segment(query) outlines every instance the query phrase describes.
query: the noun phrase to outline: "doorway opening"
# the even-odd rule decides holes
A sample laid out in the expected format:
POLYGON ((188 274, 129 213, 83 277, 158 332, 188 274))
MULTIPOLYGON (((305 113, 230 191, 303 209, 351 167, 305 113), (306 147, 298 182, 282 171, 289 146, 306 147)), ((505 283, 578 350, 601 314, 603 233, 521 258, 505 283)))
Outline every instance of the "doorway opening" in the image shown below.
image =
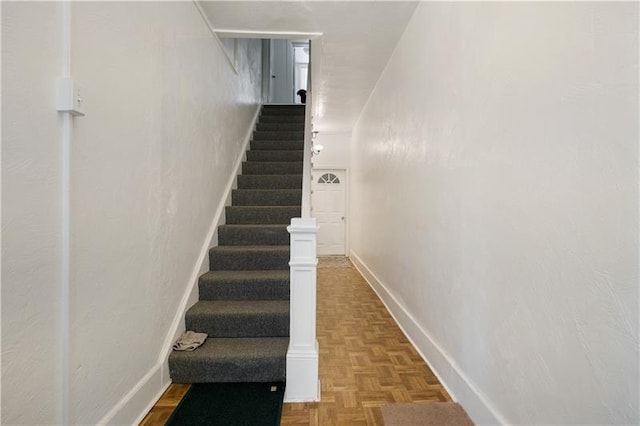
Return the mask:
POLYGON ((309 40, 272 39, 263 41, 263 76, 266 72, 269 78, 263 78, 263 82, 268 88, 263 87, 263 96, 266 96, 266 102, 273 104, 302 104, 302 97, 298 94, 300 90, 307 90, 308 73, 309 73, 310 44, 309 40))
POLYGON ((294 83, 295 103, 302 103, 302 97, 298 95, 300 90, 304 90, 306 94, 307 86, 309 59, 309 55, 310 51, 309 46, 309 41, 303 42, 293 42, 294 60, 294 83))

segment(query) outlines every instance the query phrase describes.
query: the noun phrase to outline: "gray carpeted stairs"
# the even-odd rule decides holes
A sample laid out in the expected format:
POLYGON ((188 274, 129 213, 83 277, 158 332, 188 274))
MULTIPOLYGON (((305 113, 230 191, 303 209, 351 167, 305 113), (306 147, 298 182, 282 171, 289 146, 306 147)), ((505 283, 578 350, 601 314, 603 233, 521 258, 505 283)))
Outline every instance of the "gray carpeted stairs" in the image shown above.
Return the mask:
POLYGON ((282 105, 270 105, 263 108, 247 153, 247 161, 242 164, 242 174, 237 177, 238 188, 232 191, 232 205, 225 208, 226 224, 218 227, 219 245, 209 251, 210 271, 199 278, 199 301, 187 311, 185 318, 187 330, 207 333, 209 337, 204 345, 192 352, 172 352, 169 358, 170 375, 174 383, 233 382, 258 382, 285 381, 286 354, 289 341, 289 235, 286 229, 292 218, 301 215, 301 201, 304 119, 304 106, 282 105))

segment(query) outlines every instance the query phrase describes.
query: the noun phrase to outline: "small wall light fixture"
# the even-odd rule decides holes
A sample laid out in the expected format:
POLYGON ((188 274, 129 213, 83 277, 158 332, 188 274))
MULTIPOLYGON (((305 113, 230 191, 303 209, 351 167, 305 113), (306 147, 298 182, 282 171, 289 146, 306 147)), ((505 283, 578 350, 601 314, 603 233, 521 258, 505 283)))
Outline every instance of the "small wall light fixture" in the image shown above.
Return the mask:
POLYGON ((311 149, 312 154, 315 155, 319 155, 323 149, 324 148, 323 145, 319 144, 314 144, 311 149))
POLYGON ((315 140, 319 131, 315 130, 313 131, 312 132, 312 146, 311 151, 313 155, 319 155, 320 153, 323 149, 323 145, 319 144, 316 143, 315 140))

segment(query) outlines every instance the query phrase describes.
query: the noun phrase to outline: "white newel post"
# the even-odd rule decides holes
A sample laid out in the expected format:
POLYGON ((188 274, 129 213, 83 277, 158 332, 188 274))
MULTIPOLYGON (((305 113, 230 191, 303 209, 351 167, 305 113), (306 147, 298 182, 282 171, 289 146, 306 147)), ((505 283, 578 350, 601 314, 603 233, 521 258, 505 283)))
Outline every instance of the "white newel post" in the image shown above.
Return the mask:
POLYGON ((316 244, 317 227, 315 218, 293 218, 288 229, 290 236, 290 342, 287 355, 285 401, 290 402, 316 401, 320 400, 318 372, 318 346, 316 338, 316 271, 317 267, 316 244))

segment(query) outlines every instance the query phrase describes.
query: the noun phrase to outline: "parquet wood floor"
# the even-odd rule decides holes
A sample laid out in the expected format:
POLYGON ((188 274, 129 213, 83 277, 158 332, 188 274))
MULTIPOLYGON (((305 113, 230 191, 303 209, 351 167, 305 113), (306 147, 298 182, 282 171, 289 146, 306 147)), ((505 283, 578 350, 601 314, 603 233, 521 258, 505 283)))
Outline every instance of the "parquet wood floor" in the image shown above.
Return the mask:
MULTIPOLYGON (((318 269, 317 316, 317 335, 320 349, 319 372, 321 383, 321 401, 317 403, 284 404, 281 425, 338 426, 383 426, 380 406, 392 402, 450 401, 449 395, 398 327, 382 303, 354 267, 331 267, 335 262, 320 260, 321 265, 318 269)), ((186 385, 171 385, 140 425, 163 425, 188 388, 186 385)))
POLYGON ((140 424, 140 426, 149 426, 164 425, 177 405, 182 399, 190 387, 188 384, 171 384, 140 424))

